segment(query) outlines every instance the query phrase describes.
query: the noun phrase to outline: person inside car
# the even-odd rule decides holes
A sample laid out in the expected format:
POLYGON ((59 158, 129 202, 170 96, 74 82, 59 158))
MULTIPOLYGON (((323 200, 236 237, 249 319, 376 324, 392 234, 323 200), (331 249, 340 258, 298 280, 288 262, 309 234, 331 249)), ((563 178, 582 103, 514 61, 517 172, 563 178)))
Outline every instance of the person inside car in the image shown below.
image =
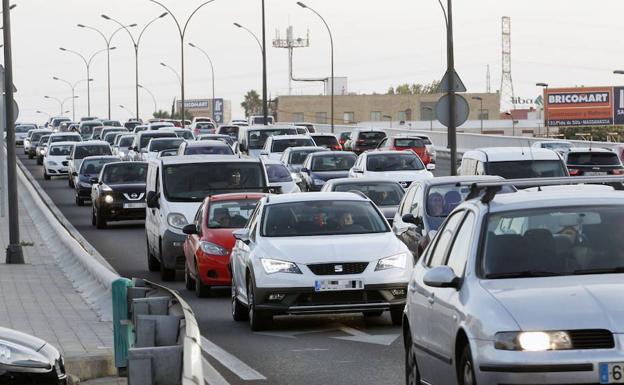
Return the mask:
POLYGON ((433 192, 429 195, 427 199, 427 206, 429 215, 436 217, 443 216, 444 212, 444 199, 441 194, 433 192))
POLYGON ((363 226, 356 224, 351 213, 349 212, 345 212, 340 215, 339 222, 340 228, 342 232, 349 233, 353 233, 362 232, 365 230, 363 226))

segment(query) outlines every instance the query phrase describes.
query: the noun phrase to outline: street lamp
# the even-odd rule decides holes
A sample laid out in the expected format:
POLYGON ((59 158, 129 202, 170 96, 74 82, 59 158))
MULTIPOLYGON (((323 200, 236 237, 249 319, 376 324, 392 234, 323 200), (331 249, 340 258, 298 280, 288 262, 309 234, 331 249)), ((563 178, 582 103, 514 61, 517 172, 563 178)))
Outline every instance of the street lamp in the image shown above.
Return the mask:
POLYGON ((434 110, 432 107, 428 106, 424 106, 423 109, 431 112, 430 119, 430 131, 433 131, 433 126, 434 110))
POLYGON ((189 46, 195 48, 204 54, 204 55, 210 63, 212 76, 212 109, 211 107, 212 113, 212 120, 215 121, 215 79, 214 68, 213 63, 210 57, 206 51, 192 43, 193 42, 188 42, 189 46))
POLYGON ((133 116, 134 114, 131 110, 123 105, 119 105, 120 108, 128 112, 130 116, 133 116))
MULTIPOLYGON (((88 60, 85 56, 78 52, 61 47, 59 49, 64 52, 67 52, 76 55, 82 59, 86 67, 87 79, 91 79, 90 74, 90 67, 94 58, 100 53, 107 51, 116 49, 116 47, 113 47, 105 49, 99 50, 92 54, 88 60)), ((90 81, 87 81, 87 96, 88 112, 88 116, 91 116, 90 90, 90 81)))
POLYGON ((472 99, 474 100, 478 100, 480 103, 479 117, 480 119, 480 133, 483 134, 483 98, 478 96, 473 96, 472 99))
POLYGON ((322 20, 326 27, 329 34, 330 39, 331 51, 331 92, 330 96, 331 110, 331 132, 334 133, 334 87, 335 89, 334 82, 334 46, 332 33, 330 28, 328 24, 325 20, 317 11, 301 2, 297 2, 297 6, 298 5, 303 8, 308 9, 315 14, 322 20))
MULTIPOLYGON (((110 54, 111 42, 113 38, 117 33, 124 28, 121 27, 117 29, 107 38, 105 34, 100 30, 94 27, 89 26, 82 24, 77 24, 77 27, 91 30, 96 32, 104 39, 107 50, 107 81, 108 103, 108 119, 111 120, 111 79, 110 58, 110 54)), ((126 27, 136 27, 138 24, 131 24, 126 27)))
POLYGON ((62 117, 64 109, 63 106, 66 101, 77 98, 77 96, 73 96, 62 100, 58 98, 46 95, 45 94, 44 98, 49 100, 53 100, 59 103, 60 110, 60 114, 62 117))
MULTIPOLYGON (((71 82, 61 78, 54 76, 53 79, 54 80, 60 81, 66 83, 70 88, 72 92, 72 97, 76 96, 75 95, 75 87, 82 82, 88 81, 90 82, 94 80, 92 79, 85 79, 79 80, 76 82, 72 84, 71 82)), ((73 98, 72 103, 72 121, 76 121, 75 114, 75 98, 73 98)))
POLYGON ((262 2, 263 33, 263 41, 262 43, 255 33, 248 28, 236 22, 233 23, 235 26, 244 30, 251 34, 258 44, 260 48, 262 58, 263 68, 262 82, 263 94, 263 115, 264 123, 268 125, 268 103, 267 88, 268 90, 267 82, 266 59, 266 51, 263 42, 265 42, 264 35, 264 0, 262 2))
POLYGON ((181 116, 183 123, 185 120, 185 92, 184 83, 185 76, 184 53, 184 41, 188 25, 191 20, 194 16, 200 9, 206 5, 211 3, 216 0, 210 0, 203 3, 198 6, 190 15, 186 21, 183 28, 181 24, 171 11, 165 5, 160 2, 156 0, 149 0, 149 1, 158 5, 166 11, 172 17, 176 24, 179 34, 180 38, 181 60, 181 116))
POLYGON ((546 137, 550 137, 549 136, 548 113, 547 109, 548 101, 548 84, 543 82, 536 83, 537 88, 538 87, 542 87, 543 89, 543 106, 542 106, 544 118, 544 124, 546 131, 546 137))
POLYGON ((49 118, 53 117, 52 116, 52 115, 48 113, 43 111, 37 110, 36 113, 39 114, 45 115, 49 118))
POLYGON ((156 112, 158 111, 157 102, 155 97, 153 93, 147 88, 140 84, 139 83, 138 87, 144 90, 150 95, 151 95, 154 105, 154 112, 156 112))
POLYGON ((172 67, 168 65, 163 62, 161 62, 160 65, 164 67, 169 69, 170 70, 175 74, 178 79, 181 85, 182 83, 182 79, 180 74, 172 67))
MULTIPOLYGON (((126 31, 133 43, 135 54, 135 92, 136 114, 136 119, 139 120, 140 119, 139 114, 139 93, 138 89, 139 79, 139 45, 144 33, 149 26, 156 21, 166 16, 168 13, 165 12, 157 17, 148 22, 140 32, 136 40, 129 29, 123 24, 117 20, 113 18, 103 14, 102 13, 101 17, 107 20, 112 21, 119 25, 120 29, 124 29, 126 31)), ((136 26, 136 24, 132 24, 129 26, 136 26)))
POLYGON ((516 121, 513 116, 512 112, 505 112, 505 115, 510 117, 512 121, 512 136, 516 137, 515 136, 515 129, 516 121))

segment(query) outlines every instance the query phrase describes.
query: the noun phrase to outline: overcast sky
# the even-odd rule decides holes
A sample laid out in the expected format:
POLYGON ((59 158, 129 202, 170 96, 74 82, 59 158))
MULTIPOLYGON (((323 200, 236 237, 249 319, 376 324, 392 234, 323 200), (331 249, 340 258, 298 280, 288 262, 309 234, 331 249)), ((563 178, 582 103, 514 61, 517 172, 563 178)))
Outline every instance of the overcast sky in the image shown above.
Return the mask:
MULTIPOLYGON (((500 89, 501 53, 501 16, 510 16, 512 25, 512 71, 516 96, 532 99, 539 94, 535 82, 547 82, 554 86, 624 84, 612 71, 624 67, 624 30, 621 19, 624 14, 624 0, 455 0, 454 21, 457 70, 470 92, 485 92, 486 66, 491 65, 492 91, 500 89)), ((442 76, 446 65, 445 32, 441 10, 436 0, 304 0, 323 15, 331 27, 334 35, 336 76, 348 76, 349 91, 359 93, 386 92, 389 86, 407 82, 427 83, 442 76)), ((13 0, 18 6, 12 11, 14 80, 21 112, 19 121, 43 121, 35 110, 43 110, 56 115, 59 111, 58 103, 44 99, 44 94, 60 98, 70 97, 69 86, 51 79, 54 75, 73 81, 86 78, 84 65, 78 57, 59 51, 60 45, 89 55, 105 47, 103 39, 94 32, 75 27, 77 23, 94 26, 110 34, 117 25, 100 17, 103 12, 127 24, 136 23, 141 26, 164 11, 147 0, 13 0)), ((261 60, 259 46, 248 33, 233 26, 232 22, 239 22, 261 35, 260 0, 216 0, 198 12, 189 25, 186 40, 204 48, 211 56, 215 66, 217 97, 232 100, 234 118, 243 114, 240 105, 243 95, 250 89, 261 91, 261 60)), ((294 76, 324 77, 330 75, 329 38, 323 25, 316 15, 297 6, 294 0, 266 0, 269 92, 272 97, 288 93, 287 50, 270 47, 277 29, 284 35, 288 25, 294 25, 295 36, 304 36, 309 28, 311 46, 295 51, 294 76)), ((173 98, 179 96, 179 83, 174 74, 158 64, 163 61, 180 70, 180 43, 174 21, 168 16, 151 25, 142 41, 140 51, 140 81, 155 94, 159 109, 170 109, 173 98)), ((113 117, 125 121, 131 114, 119 108, 120 103, 134 110, 134 52, 128 35, 119 32, 112 42, 118 49, 111 52, 113 117)), ((211 97, 209 64, 199 52, 186 47, 186 99, 211 97)), ((94 58, 92 66, 92 115, 106 116, 106 54, 94 58)), ((185 19, 202 0, 161 0, 181 19, 185 19)), ((293 94, 320 94, 323 86, 309 83, 295 83, 293 94)), ((143 118, 148 118, 154 108, 152 98, 141 90, 140 103, 143 118)), ((86 115, 86 87, 84 83, 78 87, 77 117, 86 115)))

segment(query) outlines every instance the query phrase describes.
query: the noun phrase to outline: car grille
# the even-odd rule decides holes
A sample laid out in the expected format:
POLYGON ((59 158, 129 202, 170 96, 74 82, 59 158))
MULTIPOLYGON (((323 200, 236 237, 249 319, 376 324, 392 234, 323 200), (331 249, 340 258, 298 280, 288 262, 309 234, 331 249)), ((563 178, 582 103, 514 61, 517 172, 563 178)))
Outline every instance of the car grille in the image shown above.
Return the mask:
POLYGON ((302 294, 298 296, 293 305, 298 306, 321 305, 334 305, 353 304, 376 303, 382 303, 387 301, 377 290, 353 290, 351 291, 319 292, 302 294))
POLYGON ((319 264, 315 264, 307 265, 310 270, 316 275, 338 275, 359 274, 363 273, 369 263, 365 262, 357 262, 355 263, 339 263, 319 264))
POLYGON ((69 161, 68 163, 68 161, 63 161, 62 164, 64 166, 68 166, 69 161))
POLYGON ((568 331, 572 343, 573 349, 609 349, 614 348, 614 338, 612 333, 608 330, 594 329, 588 330, 574 330, 568 331))

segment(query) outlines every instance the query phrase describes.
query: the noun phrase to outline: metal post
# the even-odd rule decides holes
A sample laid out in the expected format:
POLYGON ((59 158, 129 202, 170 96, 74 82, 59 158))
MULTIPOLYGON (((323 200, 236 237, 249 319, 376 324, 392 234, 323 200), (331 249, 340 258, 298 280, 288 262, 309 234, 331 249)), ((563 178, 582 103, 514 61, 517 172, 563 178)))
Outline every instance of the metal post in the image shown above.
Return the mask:
POLYGON ((450 91, 448 93, 449 99, 449 117, 448 138, 448 143, 450 151, 451 172, 451 176, 455 176, 457 173, 457 153, 456 132, 455 111, 456 113, 455 98, 455 87, 454 76, 451 76, 455 73, 454 64, 453 29, 452 18, 452 0, 448 0, 447 5, 447 73, 451 74, 449 77, 449 87, 450 91))
POLYGON ((266 39, 265 16, 265 0, 262 0, 262 50, 263 72, 263 116, 265 125, 268 125, 268 116, 267 81, 266 55, 266 39))
POLYGON ((185 75, 184 44, 184 34, 181 37, 181 100, 181 116, 182 126, 186 128, 185 116, 186 118, 185 111, 185 100, 186 102, 185 95, 185 75))
POLYGON ((214 122, 215 118, 214 110, 215 104, 215 75, 213 62, 207 52, 203 49, 199 47, 191 42, 189 42, 188 45, 194 48, 195 48, 203 54, 209 62, 209 63, 211 67, 212 85, 212 108, 211 106, 212 114, 212 119, 214 122))
POLYGON ((71 87, 72 91, 72 121, 75 122, 75 87, 71 87))
POLYGON ((480 134, 483 134, 483 100, 481 97, 480 104, 480 134))
POLYGON ((17 184, 16 156, 15 141, 15 118, 13 108, 14 102, 13 87, 11 33, 9 0, 3 0, 2 6, 3 14, 4 55, 5 69, 5 118, 7 135, 6 139, 7 155, 7 165, 9 229, 9 244, 6 251, 6 264, 24 264, 24 258, 22 248, 20 243, 19 226, 19 212, 17 184))

